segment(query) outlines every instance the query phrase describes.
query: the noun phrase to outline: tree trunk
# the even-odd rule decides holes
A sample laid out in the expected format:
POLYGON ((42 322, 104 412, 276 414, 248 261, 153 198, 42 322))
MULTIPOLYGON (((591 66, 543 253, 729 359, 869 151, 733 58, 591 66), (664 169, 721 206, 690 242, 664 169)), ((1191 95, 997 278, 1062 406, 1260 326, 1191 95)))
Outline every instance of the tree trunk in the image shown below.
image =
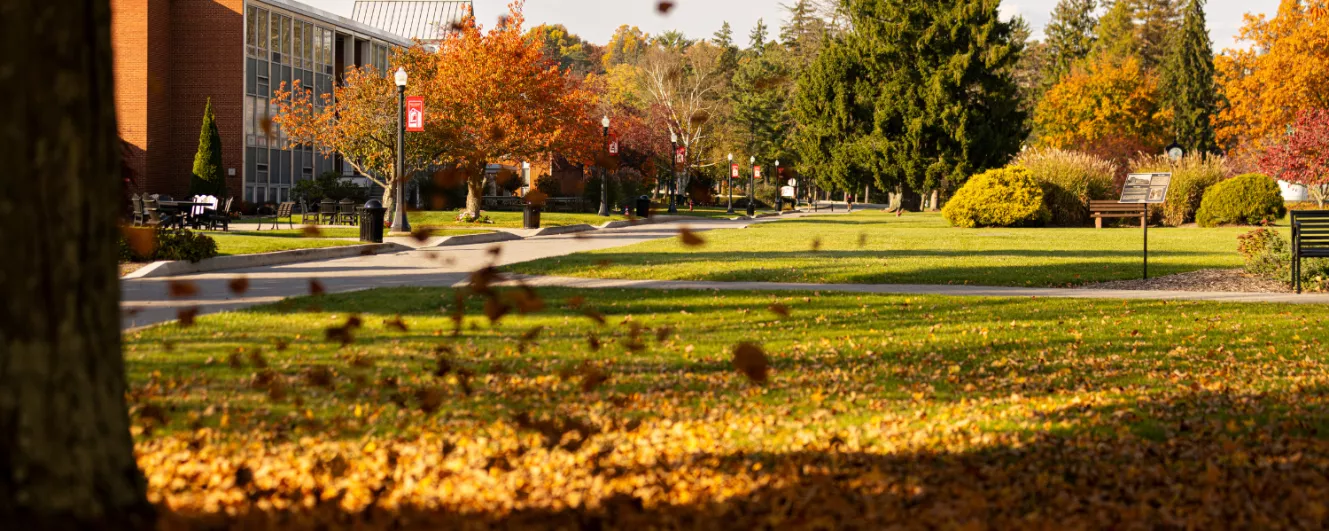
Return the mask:
POLYGON ((146 498, 146 482, 136 463, 125 399, 126 377, 120 339, 117 212, 121 206, 120 152, 114 104, 109 1, 50 0, 39 2, 6 2, 0 10, 0 41, 10 52, 0 56, 0 158, 7 166, 6 189, 0 198, 0 246, 13 257, 0 263, 0 432, 0 519, 6 529, 129 529, 153 527, 154 513, 146 498))
POLYGON ((485 174, 482 168, 478 175, 471 175, 467 180, 467 184, 468 192, 466 202, 466 213, 477 218, 481 214, 483 196, 484 192, 485 174))
POLYGON ((394 211, 393 209, 395 205, 395 191, 393 182, 388 180, 381 199, 381 202, 385 209, 385 219, 390 222, 394 211))
POLYGON ((860 203, 866 204, 870 203, 870 185, 865 185, 865 190, 864 194, 863 199, 860 203))
POLYGON ((931 192, 930 200, 929 201, 930 210, 935 211, 940 210, 939 199, 939 190, 934 188, 931 192))

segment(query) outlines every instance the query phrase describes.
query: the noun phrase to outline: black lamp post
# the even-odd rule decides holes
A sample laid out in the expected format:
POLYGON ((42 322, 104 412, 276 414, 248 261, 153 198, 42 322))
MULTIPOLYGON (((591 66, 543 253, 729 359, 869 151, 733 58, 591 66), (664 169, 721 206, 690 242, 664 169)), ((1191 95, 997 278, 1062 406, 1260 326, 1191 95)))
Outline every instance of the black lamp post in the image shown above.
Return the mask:
POLYGON ((397 132, 396 155, 396 178, 393 220, 390 228, 390 232, 408 232, 412 230, 408 221, 403 203, 404 199, 403 189, 405 185, 404 158, 404 143, 405 121, 404 94, 408 79, 408 75, 404 68, 399 68, 395 74, 394 80, 398 90, 399 116, 397 132))
POLYGON ((677 134, 670 126, 671 150, 671 167, 669 185, 669 191, 668 214, 677 214, 676 200, 677 192, 677 134))
POLYGON ((777 194, 777 213, 783 212, 783 195, 782 191, 785 183, 781 180, 782 176, 780 172, 779 160, 777 158, 774 162, 775 170, 772 178, 775 182, 777 194))
POLYGON ((754 196, 755 194, 755 156, 750 156, 750 170, 751 170, 748 189, 748 198, 747 215, 752 218, 755 214, 754 196))
MULTIPOLYGON (((598 215, 606 217, 610 215, 609 211, 608 176, 607 168, 601 166, 601 204, 599 210, 598 215)), ((607 115, 602 118, 603 137, 604 135, 606 154, 608 151, 608 138, 610 123, 609 117, 607 115)))
POLYGON ((732 183, 734 169, 732 164, 733 158, 732 152, 727 156, 730 166, 727 179, 728 197, 728 203, 727 214, 735 214, 732 202, 733 197, 732 188, 733 181, 732 183))

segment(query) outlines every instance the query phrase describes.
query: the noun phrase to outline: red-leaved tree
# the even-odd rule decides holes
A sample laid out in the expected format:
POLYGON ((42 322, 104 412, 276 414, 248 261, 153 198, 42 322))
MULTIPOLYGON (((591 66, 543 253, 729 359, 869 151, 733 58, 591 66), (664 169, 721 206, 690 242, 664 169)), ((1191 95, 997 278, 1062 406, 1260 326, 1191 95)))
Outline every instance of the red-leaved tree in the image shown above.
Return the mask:
POLYGON ((1317 109, 1300 112, 1289 134, 1279 142, 1266 150, 1260 164, 1263 171, 1285 181, 1306 186, 1313 200, 1323 209, 1329 190, 1329 110, 1317 109))

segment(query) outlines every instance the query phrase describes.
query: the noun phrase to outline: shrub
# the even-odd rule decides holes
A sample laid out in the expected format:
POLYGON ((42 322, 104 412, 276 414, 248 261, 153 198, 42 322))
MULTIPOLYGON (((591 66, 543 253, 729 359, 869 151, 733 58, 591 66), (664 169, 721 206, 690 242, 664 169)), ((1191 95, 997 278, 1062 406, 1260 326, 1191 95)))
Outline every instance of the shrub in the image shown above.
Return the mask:
POLYGON ((207 235, 193 232, 187 229, 163 229, 153 231, 153 243, 144 247, 152 250, 145 254, 134 249, 123 236, 120 240, 120 260, 132 262, 147 262, 161 260, 186 260, 193 262, 217 256, 218 252, 216 241, 207 235))
POLYGON ((1220 182, 1231 175, 1225 157, 1198 153, 1185 156, 1181 161, 1174 163, 1165 155, 1139 157, 1132 161, 1131 173, 1155 173, 1172 172, 1172 180, 1165 202, 1161 207, 1161 222, 1171 226, 1177 226, 1194 221, 1196 212, 1200 206, 1205 191, 1211 186, 1220 182))
MULTIPOLYGON (((1290 285, 1291 261, 1290 243, 1276 231, 1266 228, 1259 228, 1238 237, 1238 252, 1243 258, 1246 272, 1290 285)), ((1302 279, 1303 289, 1314 291, 1329 291, 1329 259, 1302 259, 1302 279)))
POLYGON ((343 179, 340 173, 328 170, 314 179, 300 180, 295 184, 292 190, 292 199, 303 204, 312 204, 317 203, 326 198, 338 201, 345 199, 351 199, 361 205, 368 200, 368 189, 343 179))
POLYGON ((1019 166, 1012 166, 986 172, 972 177, 955 194, 942 210, 943 216, 952 224, 959 227, 998 227, 1031 225, 1049 222, 1051 215, 1044 205, 1042 189, 1027 169, 1019 166))
POLYGON ((1114 178, 1117 172, 1117 165, 1105 159, 1084 153, 1049 148, 1026 151, 1018 157, 1016 164, 1028 169, 1043 191, 1044 203, 1051 215, 1051 224, 1062 226, 1078 226, 1086 224, 1090 219, 1089 200, 1111 199, 1115 192, 1114 178))
POLYGON ((562 189, 561 182, 553 176, 549 174, 541 174, 535 178, 535 188, 549 197, 558 197, 562 196, 562 189))
POLYGON ((1255 224, 1272 223, 1287 213, 1278 185, 1275 180, 1262 174, 1245 174, 1215 184, 1204 193, 1200 208, 1196 214, 1196 222, 1203 227, 1211 227, 1223 224, 1255 224))

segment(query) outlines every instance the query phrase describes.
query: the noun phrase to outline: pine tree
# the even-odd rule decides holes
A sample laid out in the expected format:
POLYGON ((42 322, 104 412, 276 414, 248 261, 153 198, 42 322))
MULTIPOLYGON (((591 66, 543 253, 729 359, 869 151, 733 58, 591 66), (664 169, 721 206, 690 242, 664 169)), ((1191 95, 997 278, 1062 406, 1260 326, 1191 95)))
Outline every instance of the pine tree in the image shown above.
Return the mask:
POLYGON ((788 92, 783 83, 789 77, 783 63, 767 51, 767 28, 760 18, 750 35, 750 48, 733 75, 730 93, 735 121, 740 125, 739 136, 746 136, 746 151, 762 160, 771 160, 779 157, 784 144, 787 120, 785 114, 788 110, 786 103, 788 92))
POLYGON ((1137 38, 1141 46, 1140 52, 1142 63, 1149 68, 1157 68, 1164 64, 1172 37, 1179 29, 1181 0, 1134 0, 1136 4, 1137 38))
POLYGON ((780 41, 787 48, 792 59, 799 64, 806 64, 816 57, 821 48, 828 29, 826 21, 819 16, 817 7, 812 0, 797 0, 795 4, 783 6, 788 16, 788 22, 781 28, 780 41))
POLYGON ((1096 0, 1060 0, 1054 9, 1051 19, 1045 28, 1048 59, 1047 69, 1044 73, 1045 85, 1055 84, 1060 78, 1070 72, 1071 66, 1089 55, 1095 46, 1096 39, 1095 32, 1098 22, 1093 13, 1096 7, 1096 0))
POLYGON ((1214 58, 1211 41, 1207 31, 1203 0, 1190 0, 1184 8, 1184 22, 1168 48, 1163 76, 1163 93, 1167 103, 1173 111, 1173 126, 1177 141, 1188 151, 1219 153, 1212 121, 1217 111, 1214 58))
POLYGON ((224 197, 226 193, 225 175, 222 168, 221 139, 219 131, 217 127, 209 98, 206 105, 190 182, 190 195, 211 195, 215 197, 224 197))
POLYGON ((1117 0, 1109 6, 1107 11, 1099 20, 1096 30, 1095 53, 1121 58, 1138 55, 1142 48, 1137 35, 1135 20, 1135 5, 1134 0, 1117 0))
POLYGON ((766 46, 766 42, 768 31, 763 19, 759 18, 756 24, 750 33, 749 38, 749 45, 750 51, 760 54, 763 52, 766 46))
POLYGON ((855 44, 847 39, 836 38, 828 41, 818 56, 799 74, 791 108, 793 117, 798 126, 794 131, 790 143, 799 161, 795 168, 800 174, 810 177, 824 189, 836 188, 857 189, 872 181, 881 152, 871 148, 873 105, 878 88, 866 71, 866 63, 853 48, 855 44))
POLYGON ((737 65, 739 51, 733 40, 733 33, 732 28, 729 22, 725 21, 720 30, 714 33, 711 41, 723 50, 720 61, 727 78, 737 65))

